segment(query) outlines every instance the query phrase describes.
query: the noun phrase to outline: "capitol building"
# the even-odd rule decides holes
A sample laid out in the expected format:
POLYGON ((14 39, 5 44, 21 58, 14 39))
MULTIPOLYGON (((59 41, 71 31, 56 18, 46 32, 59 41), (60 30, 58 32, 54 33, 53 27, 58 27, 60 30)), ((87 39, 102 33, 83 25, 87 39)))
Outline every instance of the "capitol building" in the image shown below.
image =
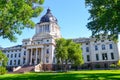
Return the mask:
MULTIPOLYGON (((35 33, 33 37, 28 39, 23 39, 22 44, 23 45, 18 45, 10 47, 5 48, 1 48, 1 50, 5 53, 8 58, 7 68, 10 69, 15 69, 12 71, 16 71, 19 70, 23 68, 27 68, 28 67, 35 71, 50 70, 54 70, 56 64, 56 60, 54 52, 55 50, 55 39, 61 38, 60 28, 58 24, 58 22, 55 16, 53 16, 50 9, 47 9, 47 11, 45 15, 39 20, 41 21, 37 23, 35 27, 35 33)), ((109 67, 110 64, 116 64, 119 59, 120 55, 118 51, 118 47, 117 43, 113 42, 113 41, 108 39, 107 36, 100 35, 100 37, 99 39, 95 38, 80 38, 72 39, 73 41, 82 45, 82 47, 83 53, 82 53, 84 61, 84 66, 81 67, 83 68, 85 67, 88 68, 92 66, 94 68, 99 65, 100 68, 109 67)))

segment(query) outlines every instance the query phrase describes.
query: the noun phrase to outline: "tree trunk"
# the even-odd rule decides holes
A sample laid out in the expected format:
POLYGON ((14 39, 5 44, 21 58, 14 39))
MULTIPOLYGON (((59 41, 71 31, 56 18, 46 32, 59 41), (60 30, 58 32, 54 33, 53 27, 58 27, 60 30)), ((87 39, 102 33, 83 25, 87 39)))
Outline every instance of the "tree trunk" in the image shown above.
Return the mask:
POLYGON ((67 59, 65 62, 65 70, 67 73, 68 67, 67 69, 68 63, 67 59))
POLYGON ((61 70, 62 72, 63 70, 63 61, 62 59, 61 70))

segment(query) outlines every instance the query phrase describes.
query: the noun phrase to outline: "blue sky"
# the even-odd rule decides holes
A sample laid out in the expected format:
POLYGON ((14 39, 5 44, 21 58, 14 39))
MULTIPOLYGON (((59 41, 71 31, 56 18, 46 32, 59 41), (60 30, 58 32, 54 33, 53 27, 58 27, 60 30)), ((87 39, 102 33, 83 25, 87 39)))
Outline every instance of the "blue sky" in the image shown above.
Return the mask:
MULTIPOLYGON (((50 8, 52 12, 53 15, 58 19, 58 23, 61 29, 61 31, 62 37, 67 38, 72 38, 87 37, 91 36, 91 31, 86 28, 86 25, 88 21, 89 15, 87 8, 86 9, 84 0, 45 0, 45 2, 43 6, 44 7, 44 11, 41 13, 39 17, 33 19, 34 22, 37 23, 39 22, 41 17, 46 13, 47 8, 50 8)), ((35 30, 36 29, 24 29, 22 35, 18 36, 17 35, 18 39, 16 43, 12 42, 8 41, 10 40, 0 38, 0 43, 1 47, 7 47, 16 45, 21 44, 22 44, 22 39, 28 38, 32 38, 33 34, 34 36, 35 30)))

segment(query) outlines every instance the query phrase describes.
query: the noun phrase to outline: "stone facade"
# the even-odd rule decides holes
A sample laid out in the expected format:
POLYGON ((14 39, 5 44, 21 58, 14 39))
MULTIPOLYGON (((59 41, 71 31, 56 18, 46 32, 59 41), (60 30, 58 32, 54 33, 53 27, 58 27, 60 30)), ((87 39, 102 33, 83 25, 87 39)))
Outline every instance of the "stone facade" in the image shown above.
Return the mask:
POLYGON ((96 68, 97 65, 98 67, 98 64, 101 68, 105 67, 109 67, 111 63, 112 64, 116 64, 119 59, 120 55, 118 51, 118 44, 113 41, 108 39, 107 35, 105 36, 104 37, 101 33, 100 38, 94 38, 96 37, 90 38, 83 38, 73 39, 74 42, 82 44, 82 48, 83 54, 82 52, 85 64, 87 67, 91 66, 92 68, 96 68))

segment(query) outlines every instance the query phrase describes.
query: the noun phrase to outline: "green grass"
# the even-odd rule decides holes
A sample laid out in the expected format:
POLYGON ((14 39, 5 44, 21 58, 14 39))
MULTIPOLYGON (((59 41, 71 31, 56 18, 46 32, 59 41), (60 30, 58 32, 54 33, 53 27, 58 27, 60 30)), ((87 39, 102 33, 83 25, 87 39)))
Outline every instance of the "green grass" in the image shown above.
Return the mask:
POLYGON ((37 73, 32 73, 18 74, 10 74, 0 75, 0 80, 120 80, 120 70, 92 70, 90 71, 86 70, 88 71, 70 71, 66 73, 53 73, 55 72, 51 73, 53 72, 49 73, 51 72, 37 73))

